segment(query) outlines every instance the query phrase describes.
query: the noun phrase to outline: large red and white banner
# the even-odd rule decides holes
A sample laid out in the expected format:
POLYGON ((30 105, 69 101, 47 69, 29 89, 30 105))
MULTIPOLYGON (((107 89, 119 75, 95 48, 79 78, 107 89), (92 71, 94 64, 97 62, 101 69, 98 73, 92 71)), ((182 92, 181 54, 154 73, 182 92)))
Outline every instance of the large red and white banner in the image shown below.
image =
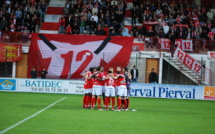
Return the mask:
POLYGON ((108 69, 110 67, 122 66, 123 67, 127 66, 130 58, 131 50, 132 52, 133 37, 112 37, 100 36, 78 35, 72 35, 46 34, 40 35, 42 34, 32 34, 32 41, 31 45, 29 49, 28 67, 28 73, 34 67, 39 71, 45 67, 48 71, 47 78, 62 78, 66 79, 75 78, 82 78, 81 74, 91 67, 104 66, 105 69, 108 69))
POLYGON ((180 47, 179 45, 175 51, 174 56, 174 57, 179 59, 182 63, 195 72, 199 75, 201 75, 201 73, 202 65, 200 63, 187 53, 180 49, 180 47))
POLYGON ((22 45, 15 44, 11 45, 4 44, 0 44, 0 62, 9 62, 20 61, 22 57, 22 45))
POLYGON ((211 59, 215 60, 215 51, 208 51, 207 54, 209 59, 211 59))
MULTIPOLYGON (((181 50, 186 51, 191 51, 192 53, 193 49, 193 45, 192 40, 186 40, 180 39, 176 39, 175 44, 175 45, 179 46, 181 50)), ((170 40, 166 38, 160 38, 161 48, 161 49, 166 50, 170 50, 170 40)))

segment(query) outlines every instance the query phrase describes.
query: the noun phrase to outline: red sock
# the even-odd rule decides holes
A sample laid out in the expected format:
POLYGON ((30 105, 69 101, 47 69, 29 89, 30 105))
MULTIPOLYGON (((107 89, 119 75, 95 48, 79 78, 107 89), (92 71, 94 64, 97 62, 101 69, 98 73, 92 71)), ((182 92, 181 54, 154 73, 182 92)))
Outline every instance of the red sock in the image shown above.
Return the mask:
POLYGON ((97 103, 97 97, 95 97, 95 106, 97 103))
POLYGON ((97 98, 98 104, 98 109, 102 108, 101 107, 100 104, 101 106, 101 99, 99 98, 97 98))
POLYGON ((88 108, 89 100, 89 96, 86 96, 85 107, 86 108, 88 108))
POLYGON ((106 98, 103 98, 103 105, 107 106, 106 105, 107 103, 106 102, 106 98))
POLYGON ((130 100, 128 97, 127 102, 127 108, 129 108, 130 100))
POLYGON ((108 105, 110 100, 110 97, 106 97, 106 103, 105 101, 106 107, 106 109, 108 109, 108 105))
POLYGON ((121 107, 125 106, 124 105, 124 99, 121 99, 121 107))
POLYGON ((90 95, 89 98, 89 105, 92 105, 92 101, 91 103, 92 99, 92 95, 90 95))
POLYGON ((112 98, 112 109, 114 109, 115 102, 115 98, 113 96, 112 98))
POLYGON ((95 105, 95 98, 92 98, 91 103, 93 109, 95 105))
POLYGON ((128 100, 124 99, 124 109, 127 109, 127 101, 128 100))
POLYGON ((86 99, 86 95, 84 95, 83 98, 83 108, 85 105, 86 99))
POLYGON ((121 107, 121 99, 118 98, 118 108, 120 111, 121 107))

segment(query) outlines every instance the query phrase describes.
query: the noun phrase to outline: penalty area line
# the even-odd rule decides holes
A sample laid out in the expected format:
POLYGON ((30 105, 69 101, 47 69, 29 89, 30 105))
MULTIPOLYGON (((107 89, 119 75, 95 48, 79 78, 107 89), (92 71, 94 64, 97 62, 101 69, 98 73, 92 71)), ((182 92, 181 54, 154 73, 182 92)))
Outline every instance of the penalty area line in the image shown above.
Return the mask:
POLYGON ((2 134, 17 126, 30 119, 36 116, 46 110, 54 105, 59 102, 67 98, 68 97, 64 97, 64 98, 58 100, 48 106, 34 114, 24 119, 9 127, 1 131, 0 130, 0 134, 2 134))

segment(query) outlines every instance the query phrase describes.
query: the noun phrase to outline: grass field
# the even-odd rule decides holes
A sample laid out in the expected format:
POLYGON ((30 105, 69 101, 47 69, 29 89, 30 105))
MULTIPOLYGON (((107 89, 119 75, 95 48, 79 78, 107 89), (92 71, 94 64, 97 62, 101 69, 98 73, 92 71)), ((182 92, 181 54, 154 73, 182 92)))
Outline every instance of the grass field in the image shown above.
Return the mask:
POLYGON ((164 99, 142 98, 131 98, 131 104, 130 109, 137 109, 137 112, 129 111, 123 111, 119 112, 113 111, 103 111, 87 109, 83 109, 81 106, 82 102, 82 96, 78 95, 48 94, 28 93, 0 92, 0 133, 7 128, 45 108, 51 104, 65 97, 68 97, 55 104, 37 115, 7 131, 6 134, 73 134, 148 134, 178 134, 176 133, 185 134, 215 134, 215 101, 185 100, 164 99))

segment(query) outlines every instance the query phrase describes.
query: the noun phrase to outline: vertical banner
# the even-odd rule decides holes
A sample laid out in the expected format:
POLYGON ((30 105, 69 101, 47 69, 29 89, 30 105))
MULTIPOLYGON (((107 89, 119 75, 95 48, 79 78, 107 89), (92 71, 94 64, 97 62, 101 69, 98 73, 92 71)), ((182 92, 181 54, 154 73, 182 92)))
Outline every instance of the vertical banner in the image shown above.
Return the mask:
POLYGON ((193 49, 193 45, 192 40, 180 40, 182 41, 181 45, 182 43, 182 50, 185 51, 191 51, 192 53, 193 49))
POLYGON ((180 49, 180 46, 178 46, 174 54, 174 57, 178 59, 185 65, 190 69, 197 73, 198 75, 202 75, 201 74, 202 65, 196 60, 191 56, 183 51, 183 50, 180 49))
POLYGON ((9 62, 20 61, 22 57, 22 45, 13 44, 13 45, 0 44, 0 62, 9 62))

